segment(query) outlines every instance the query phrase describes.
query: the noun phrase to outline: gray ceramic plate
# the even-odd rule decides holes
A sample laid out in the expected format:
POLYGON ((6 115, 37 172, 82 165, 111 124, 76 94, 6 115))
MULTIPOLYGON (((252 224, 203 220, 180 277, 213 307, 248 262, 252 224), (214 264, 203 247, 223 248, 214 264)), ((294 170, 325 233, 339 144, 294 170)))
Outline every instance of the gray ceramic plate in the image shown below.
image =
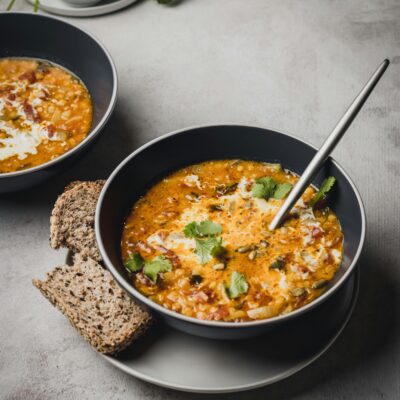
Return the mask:
MULTIPOLYGON (((86 17, 106 14, 111 13, 126 7, 136 2, 138 0, 104 0, 92 6, 82 7, 74 6, 62 0, 40 0, 40 4, 39 8, 43 10, 51 13, 65 16, 78 17, 86 17)), ((34 0, 27 0, 30 4, 34 4, 34 0)))
POLYGON ((334 299, 323 305, 324 312, 311 319, 300 319, 296 325, 295 329, 277 330, 255 339, 238 341, 225 341, 206 339, 186 334, 164 326, 157 326, 133 346, 116 357, 104 356, 114 366, 135 377, 157 385, 183 391, 205 393, 217 393, 242 391, 268 385, 286 378, 304 368, 324 353, 338 337, 346 325, 352 313, 358 295, 359 273, 358 268, 344 286, 334 295, 334 299))

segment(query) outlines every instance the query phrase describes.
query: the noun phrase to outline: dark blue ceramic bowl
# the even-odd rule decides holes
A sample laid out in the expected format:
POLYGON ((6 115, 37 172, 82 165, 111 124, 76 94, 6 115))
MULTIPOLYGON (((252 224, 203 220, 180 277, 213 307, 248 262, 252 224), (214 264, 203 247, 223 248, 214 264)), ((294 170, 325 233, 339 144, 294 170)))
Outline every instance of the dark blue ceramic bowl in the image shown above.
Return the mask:
POLYGON ((117 78, 115 66, 109 54, 102 44, 91 35, 72 25, 63 21, 52 17, 27 13, 0 13, 0 58, 16 57, 37 58, 53 62, 67 69, 79 77, 86 86, 90 93, 94 109, 93 120, 91 130, 87 137, 77 146, 61 156, 53 160, 36 167, 11 173, 0 174, 0 193, 10 192, 29 187, 45 180, 67 167, 69 162, 73 161, 79 155, 96 139, 112 113, 116 102, 117 78))
POLYGON ((222 125, 191 128, 165 135, 143 146, 129 156, 116 168, 107 181, 101 193, 96 210, 96 236, 100 251, 107 267, 120 285, 133 297, 156 314, 167 323, 183 331, 200 336, 223 339, 239 339, 261 334, 275 327, 287 325, 288 329, 296 329, 297 318, 309 318, 315 313, 325 312, 321 306, 328 298, 330 302, 338 301, 339 291, 355 268, 363 246, 365 235, 365 212, 359 193, 345 171, 332 159, 328 160, 313 182, 318 187, 327 176, 335 175, 337 182, 329 200, 330 204, 338 216, 344 233, 344 254, 342 264, 324 294, 309 304, 288 314, 264 320, 239 323, 204 321, 182 315, 166 309, 139 293, 129 282, 122 264, 120 247, 123 222, 133 204, 155 183, 173 171, 188 165, 207 160, 237 158, 269 162, 277 162, 300 175, 316 152, 316 148, 298 139, 282 133, 255 127, 222 125), (332 296, 336 291, 338 296, 332 296))

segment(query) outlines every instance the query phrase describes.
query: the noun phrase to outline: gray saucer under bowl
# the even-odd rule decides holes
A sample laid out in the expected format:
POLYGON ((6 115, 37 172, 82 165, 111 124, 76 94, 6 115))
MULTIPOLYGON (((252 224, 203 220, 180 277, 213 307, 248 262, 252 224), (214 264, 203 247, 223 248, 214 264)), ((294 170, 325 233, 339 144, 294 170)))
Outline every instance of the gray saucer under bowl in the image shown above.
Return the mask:
POLYGON ((350 318, 358 295, 359 272, 358 268, 345 284, 328 300, 320 308, 317 314, 306 315, 291 326, 286 326, 254 339, 234 341, 225 341, 202 338, 183 333, 167 326, 156 326, 145 336, 119 355, 114 357, 104 356, 106 360, 123 371, 137 378, 157 385, 182 391, 204 393, 222 393, 242 391, 268 385, 286 378, 304 368, 323 354, 333 343, 343 330, 350 318))

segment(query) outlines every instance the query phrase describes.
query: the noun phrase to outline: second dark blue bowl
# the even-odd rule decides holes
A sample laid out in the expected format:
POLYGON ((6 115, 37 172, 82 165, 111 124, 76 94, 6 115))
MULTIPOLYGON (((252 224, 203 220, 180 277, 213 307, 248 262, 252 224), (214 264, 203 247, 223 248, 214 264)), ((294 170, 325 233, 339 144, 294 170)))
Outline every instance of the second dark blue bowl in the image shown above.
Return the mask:
POLYGON ((44 59, 56 63, 70 71, 82 80, 91 95, 94 111, 91 130, 87 137, 73 149, 53 160, 33 168, 5 174, 0 174, 0 193, 11 192, 32 186, 45 180, 54 175, 63 169, 87 148, 99 134, 111 115, 116 102, 117 78, 115 66, 108 52, 100 42, 88 33, 66 22, 52 17, 28 13, 0 13, 0 36, 1 40, 0 53, 0 58, 17 57, 44 59))

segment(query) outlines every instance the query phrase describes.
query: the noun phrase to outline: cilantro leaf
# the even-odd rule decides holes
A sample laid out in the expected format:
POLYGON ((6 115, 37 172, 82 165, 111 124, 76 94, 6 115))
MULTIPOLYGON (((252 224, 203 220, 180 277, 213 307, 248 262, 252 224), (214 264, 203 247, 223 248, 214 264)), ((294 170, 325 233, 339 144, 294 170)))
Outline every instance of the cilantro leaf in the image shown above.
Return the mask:
POLYGON ((205 239, 195 239, 196 245, 195 253, 197 254, 200 260, 200 264, 204 264, 210 261, 214 257, 223 251, 222 239, 217 239, 214 237, 210 237, 205 239))
POLYGON ((263 177, 255 180, 252 186, 252 196, 258 198, 263 198, 267 201, 270 197, 277 199, 282 199, 287 196, 287 195, 291 190, 293 186, 292 184, 286 182, 284 183, 280 183, 276 182, 273 178, 269 177, 263 177))
POLYGON ((255 180, 255 182, 252 187, 252 193, 253 197, 263 198, 268 200, 273 194, 277 184, 276 183, 273 178, 269 177, 263 177, 255 180))
POLYGON ((234 271, 231 276, 230 286, 229 287, 227 291, 228 294, 231 299, 234 299, 238 297, 242 294, 243 294, 247 293, 249 286, 244 275, 236 271, 234 271))
POLYGON ((188 224, 187 224, 184 229, 183 231, 186 237, 191 238, 198 236, 197 228, 197 224, 196 222, 192 222, 188 224))
POLYGON ((261 183, 254 182, 252 186, 252 196, 258 198, 264 198, 265 194, 265 192, 264 185, 261 183))
POLYGON ((278 183, 272 197, 276 199, 281 199, 285 198, 292 189, 293 187, 293 185, 289 183, 278 183))
POLYGON ((324 180, 318 192, 315 194, 310 203, 310 206, 313 207, 330 191, 336 181, 336 177, 330 176, 324 180))
POLYGON ((199 223, 198 222, 197 231, 199 232, 200 236, 212 236, 221 234, 222 230, 222 229, 221 225, 212 222, 212 221, 206 220, 208 221, 203 221, 199 223))
POLYGON ((131 258, 127 261, 126 261, 124 265, 128 270, 132 272, 136 272, 140 270, 143 266, 144 264, 144 260, 141 256, 140 254, 135 252, 135 253, 132 254, 131 258))
POLYGON ((262 178, 257 178, 256 181, 258 183, 260 183, 266 186, 270 186, 272 190, 276 186, 276 182, 273 178, 269 177, 260 177, 262 178))
POLYGON ((197 223, 195 222, 188 223, 184 229, 184 233, 186 237, 190 237, 194 238, 198 237, 213 236, 221 234, 222 230, 221 225, 208 220, 197 223))
POLYGON ((224 259, 227 253, 227 249, 222 245, 222 239, 220 239, 217 245, 212 249, 211 254, 213 257, 221 260, 224 259))
POLYGON ((159 273, 170 271, 172 270, 172 265, 171 261, 167 259, 164 255, 163 255, 156 257, 154 260, 150 261, 146 261, 143 270, 144 274, 150 278, 153 282, 157 282, 157 277, 159 273))
POLYGON ((198 222, 192 222, 187 224, 183 231, 186 237, 194 238, 196 247, 195 252, 198 256, 200 260, 200 264, 204 264, 211 260, 214 257, 222 257, 226 253, 226 249, 222 245, 222 239, 217 239, 216 236, 222 233, 222 227, 218 224, 208 220, 197 223, 198 222))

